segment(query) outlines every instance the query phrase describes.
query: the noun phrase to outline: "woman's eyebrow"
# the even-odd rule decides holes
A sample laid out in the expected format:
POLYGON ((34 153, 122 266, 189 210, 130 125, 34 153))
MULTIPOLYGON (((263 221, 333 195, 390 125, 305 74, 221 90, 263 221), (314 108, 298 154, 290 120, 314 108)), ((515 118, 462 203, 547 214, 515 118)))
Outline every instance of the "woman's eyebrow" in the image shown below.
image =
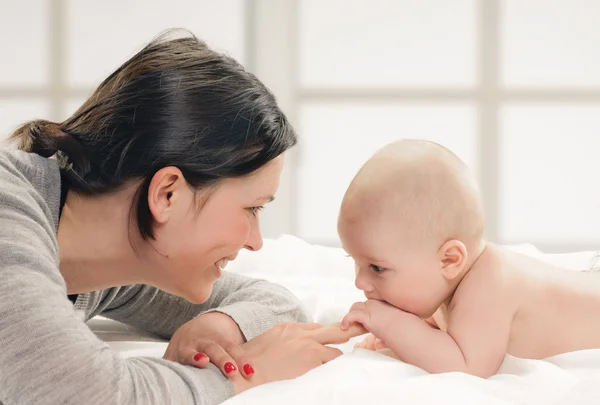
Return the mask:
POLYGON ((275 197, 272 195, 267 195, 256 199, 256 201, 265 201, 266 203, 274 201, 275 197))

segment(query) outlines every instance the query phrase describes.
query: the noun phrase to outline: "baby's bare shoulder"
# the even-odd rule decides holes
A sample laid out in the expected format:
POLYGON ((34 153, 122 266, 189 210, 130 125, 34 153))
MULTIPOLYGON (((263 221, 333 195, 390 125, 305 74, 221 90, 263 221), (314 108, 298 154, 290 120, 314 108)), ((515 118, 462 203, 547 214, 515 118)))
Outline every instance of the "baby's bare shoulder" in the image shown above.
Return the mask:
POLYGON ((484 251, 481 256, 464 277, 456 290, 449 309, 457 311, 466 310, 470 312, 475 308, 482 311, 488 311, 493 307, 495 312, 500 311, 514 311, 516 302, 521 292, 523 275, 516 264, 499 247, 489 246, 484 251))

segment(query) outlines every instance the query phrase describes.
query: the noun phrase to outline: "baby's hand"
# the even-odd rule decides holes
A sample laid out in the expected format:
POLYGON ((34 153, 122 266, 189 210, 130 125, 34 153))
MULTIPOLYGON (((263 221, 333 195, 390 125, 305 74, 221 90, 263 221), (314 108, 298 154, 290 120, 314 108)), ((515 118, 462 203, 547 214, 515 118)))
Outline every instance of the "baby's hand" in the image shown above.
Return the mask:
POLYGON ((382 340, 378 338, 374 335, 373 334, 369 334, 362 342, 358 343, 353 347, 356 348, 360 348, 368 350, 374 351, 387 348, 386 344, 382 340))
POLYGON ((385 331, 390 324, 392 324, 395 316, 403 311, 383 301, 369 299, 364 302, 358 302, 352 305, 348 313, 343 319, 340 327, 345 330, 353 323, 357 323, 362 324, 370 333, 383 340, 385 331))

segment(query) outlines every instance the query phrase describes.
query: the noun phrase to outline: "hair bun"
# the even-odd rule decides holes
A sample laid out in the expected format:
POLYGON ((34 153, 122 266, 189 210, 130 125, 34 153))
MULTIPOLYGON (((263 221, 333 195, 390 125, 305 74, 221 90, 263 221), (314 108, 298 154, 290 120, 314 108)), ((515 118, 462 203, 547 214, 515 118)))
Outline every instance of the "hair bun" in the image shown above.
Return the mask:
POLYGON ((18 148, 24 151, 37 154, 44 157, 50 157, 56 154, 60 151, 65 157, 72 169, 76 171, 80 176, 84 176, 89 170, 89 165, 84 148, 74 137, 62 130, 61 125, 57 123, 45 120, 34 120, 24 124, 15 131, 9 139, 16 142, 18 148))
POLYGON ((68 136, 60 129, 60 125, 56 123, 44 120, 35 120, 26 124, 27 145, 24 145, 26 150, 33 152, 45 157, 50 157, 57 153, 59 149, 59 139, 68 136))

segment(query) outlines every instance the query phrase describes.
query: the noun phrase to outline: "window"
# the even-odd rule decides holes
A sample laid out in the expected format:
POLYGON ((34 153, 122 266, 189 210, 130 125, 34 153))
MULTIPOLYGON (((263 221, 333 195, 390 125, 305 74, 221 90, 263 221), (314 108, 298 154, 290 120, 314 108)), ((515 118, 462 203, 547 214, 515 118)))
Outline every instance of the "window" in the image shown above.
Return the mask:
POLYGON ((277 199, 262 215, 262 229, 268 238, 289 232, 316 244, 339 245, 336 229, 337 213, 345 188, 362 163, 381 145, 403 137, 431 139, 451 148, 472 168, 482 188, 487 218, 486 238, 499 244, 530 242, 549 252, 598 249, 600 239, 600 195, 595 184, 600 108, 600 2, 589 0, 197 0, 86 0, 31 0, 27 2, 0 0, 0 53, 0 134, 7 135, 21 122, 38 117, 61 121, 72 112, 106 75, 158 33, 170 27, 185 27, 214 47, 235 57, 269 86, 300 133, 300 143, 289 155, 277 199))
POLYGON ((474 171, 482 187, 487 216, 486 238, 497 243, 532 243, 547 251, 596 249, 600 243, 600 193, 595 185, 597 153, 600 147, 600 54, 598 50, 600 43, 600 3, 583 0, 480 0, 476 1, 412 0, 330 1, 304 0, 297 2, 299 64, 297 96, 298 120, 302 140, 296 176, 296 233, 307 240, 339 246, 335 225, 342 194, 361 164, 379 146, 399 138, 420 138, 434 140, 454 150, 474 171))
POLYGON ((221 0, 217 2, 209 0, 91 0, 83 2, 75 0, 35 0, 24 2, 0 0, 0 34, 3 39, 0 43, 0 51, 4 60, 0 64, 0 132, 5 138, 16 126, 24 121, 39 118, 61 121, 76 109, 81 101, 98 86, 103 79, 156 35, 169 28, 186 28, 214 48, 231 55, 242 63, 246 62, 246 2, 242 0, 221 0))

